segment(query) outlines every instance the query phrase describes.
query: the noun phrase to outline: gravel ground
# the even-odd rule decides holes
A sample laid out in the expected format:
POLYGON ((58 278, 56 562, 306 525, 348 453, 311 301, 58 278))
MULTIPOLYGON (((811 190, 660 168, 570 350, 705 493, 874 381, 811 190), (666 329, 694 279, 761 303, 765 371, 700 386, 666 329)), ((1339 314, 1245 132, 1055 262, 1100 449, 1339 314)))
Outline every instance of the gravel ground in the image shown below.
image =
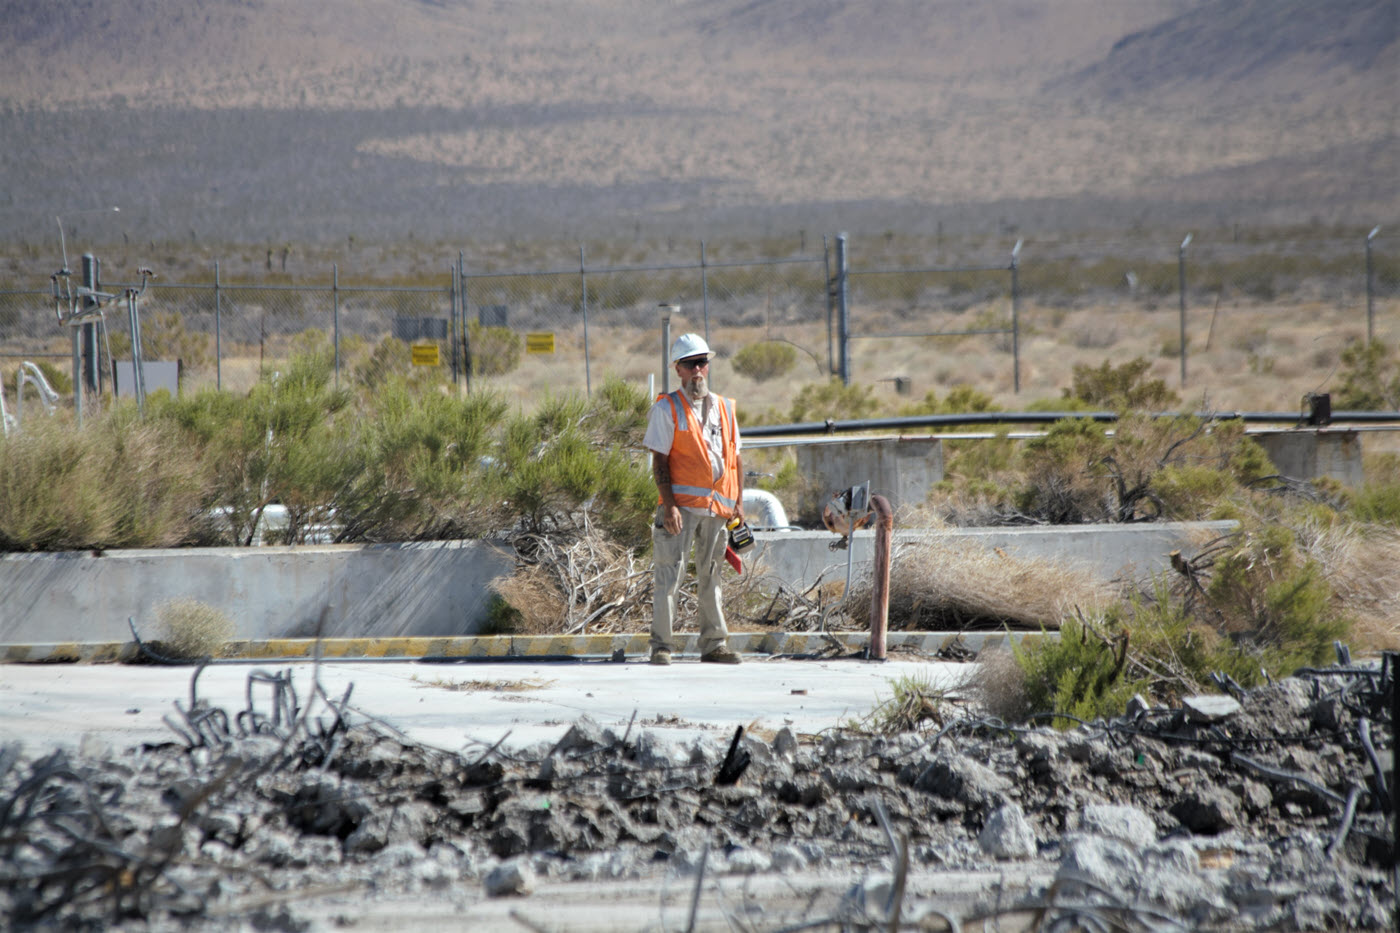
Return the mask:
POLYGON ((1014 726, 968 714, 888 736, 851 732, 696 735, 679 742, 640 726, 606 729, 584 716, 545 743, 456 753, 420 745, 323 693, 300 706, 288 671, 258 705, 227 711, 195 699, 170 717, 171 740, 114 752, 90 743, 36 757, 14 744, 0 749, 0 915, 14 929, 653 929, 1037 929, 1193 930, 1376 929, 1389 927, 1396 898, 1389 818, 1394 677, 1388 666, 1364 664, 1306 672, 1259 689, 1190 699, 1174 710, 1138 706, 1119 719, 1056 730, 1045 724, 1014 726))

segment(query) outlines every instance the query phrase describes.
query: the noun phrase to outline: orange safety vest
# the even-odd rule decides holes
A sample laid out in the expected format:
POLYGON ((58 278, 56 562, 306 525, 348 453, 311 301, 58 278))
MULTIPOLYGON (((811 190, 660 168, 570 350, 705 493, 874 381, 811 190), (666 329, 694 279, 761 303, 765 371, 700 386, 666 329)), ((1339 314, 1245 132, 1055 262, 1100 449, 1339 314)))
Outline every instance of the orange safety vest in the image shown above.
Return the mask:
POLYGON ((739 490, 737 428, 733 400, 715 395, 719 408, 722 442, 723 472, 718 480, 713 480, 713 467, 700 418, 682 391, 678 390, 658 398, 670 399, 675 430, 668 463, 672 481, 672 491, 675 502, 679 507, 704 509, 722 518, 732 517, 735 513, 739 490))

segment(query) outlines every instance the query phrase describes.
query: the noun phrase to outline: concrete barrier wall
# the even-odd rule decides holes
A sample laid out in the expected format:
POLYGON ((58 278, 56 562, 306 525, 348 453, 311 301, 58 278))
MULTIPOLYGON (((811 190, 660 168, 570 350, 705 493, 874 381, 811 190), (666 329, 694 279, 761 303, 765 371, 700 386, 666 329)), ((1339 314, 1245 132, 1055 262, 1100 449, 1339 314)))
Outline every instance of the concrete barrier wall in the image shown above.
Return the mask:
POLYGON ((793 447, 799 471, 812 482, 818 493, 818 501, 803 503, 806 509, 819 511, 835 492, 869 481, 871 495, 883 495, 893 507, 918 506, 924 502, 931 488, 945 477, 941 441, 936 438, 861 438, 813 442, 793 447))
MULTIPOLYGON (((141 637, 158 638, 156 609, 169 599, 192 598, 225 611, 236 625, 236 638, 249 640, 322 636, 340 638, 433 637, 475 634, 486 620, 492 579, 510 573, 515 563, 507 551, 482 541, 411 544, 148 550, 0 555, 0 642, 24 644, 63 642, 128 642, 128 617, 135 617, 141 637)), ((929 530, 896 530, 896 543, 934 536, 977 542, 1015 556, 1078 564, 1109 579, 1157 572, 1168 566, 1168 553, 1179 548, 1189 555, 1199 543, 1234 529, 1233 522, 929 530)), ((748 564, 803 590, 819 579, 845 580, 846 552, 828 549, 836 536, 823 532, 760 532, 748 564)), ((874 532, 860 531, 852 538, 852 568, 858 574, 871 559, 874 532)))
POLYGON ((250 639, 314 637, 360 637, 464 635, 478 631, 487 616, 490 580, 510 572, 514 562, 509 552, 482 541, 403 544, 191 549, 114 550, 95 556, 89 552, 0 555, 0 642, 129 641, 128 617, 135 617, 142 638, 157 637, 156 608, 171 599, 192 598, 225 611, 235 623, 236 637, 250 639))
POLYGON ((1360 434, 1353 430, 1321 428, 1317 429, 1255 433, 1250 436, 1261 445, 1280 474, 1294 479, 1309 480, 1325 477, 1334 479, 1348 486, 1359 487, 1365 483, 1360 434))
MULTIPOLYGON (((1171 551, 1179 549, 1189 557, 1201 543, 1232 531, 1238 526, 1233 521, 989 528, 953 528, 934 530, 895 530, 895 546, 931 538, 977 543, 990 548, 999 548, 1015 558, 1045 560, 1078 566, 1108 580, 1150 575, 1167 568, 1171 551)), ((829 549, 838 537, 828 532, 758 532, 751 562, 755 570, 771 573, 802 591, 820 580, 844 582, 847 568, 847 551, 829 549)), ((858 575, 873 558, 874 531, 860 531, 852 536, 850 550, 853 577, 858 575)))

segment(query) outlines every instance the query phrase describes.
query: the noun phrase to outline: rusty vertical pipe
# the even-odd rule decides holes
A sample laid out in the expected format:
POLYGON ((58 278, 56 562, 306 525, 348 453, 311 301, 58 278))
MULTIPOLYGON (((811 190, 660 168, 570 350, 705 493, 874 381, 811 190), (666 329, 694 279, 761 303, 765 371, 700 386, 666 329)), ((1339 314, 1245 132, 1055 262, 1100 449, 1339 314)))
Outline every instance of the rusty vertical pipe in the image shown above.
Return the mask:
POLYGON ((869 653, 870 660, 886 660, 886 637, 888 616, 892 545, 894 519, 891 505, 884 496, 875 495, 870 498, 871 507, 876 514, 875 543, 872 589, 871 616, 871 631, 869 653))

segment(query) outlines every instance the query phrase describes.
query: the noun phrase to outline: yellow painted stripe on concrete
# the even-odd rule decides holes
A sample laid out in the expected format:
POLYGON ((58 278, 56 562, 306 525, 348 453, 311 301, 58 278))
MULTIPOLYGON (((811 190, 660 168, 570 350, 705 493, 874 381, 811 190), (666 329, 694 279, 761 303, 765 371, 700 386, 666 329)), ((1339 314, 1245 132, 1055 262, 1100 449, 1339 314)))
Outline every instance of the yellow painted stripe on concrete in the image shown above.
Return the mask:
MULTIPOLYGON (((330 638, 319 640, 320 657, 337 659, 406 658, 432 658, 607 657, 620 649, 629 657, 646 657, 650 647, 647 633, 627 634, 568 636, 498 636, 330 638)), ((141 659, 135 642, 71 643, 0 644, 0 663, 82 662, 89 663, 129 662, 141 659)), ((870 636, 863 632, 803 633, 733 633, 729 644, 739 654, 816 654, 839 644, 847 653, 867 648, 870 636)), ((887 635, 887 648, 911 648, 931 655, 957 644, 973 652, 1006 644, 1008 640, 1039 640, 1040 633, 964 633, 898 632, 887 635)), ((267 660, 308 660, 317 656, 317 639, 267 639, 228 641, 219 655, 224 659, 267 660)), ((677 654, 698 653, 698 635, 676 635, 677 654)))
POLYGON ((66 643, 10 644, 0 645, 0 663, 104 663, 135 660, 139 655, 134 642, 83 643, 71 642, 66 643))

